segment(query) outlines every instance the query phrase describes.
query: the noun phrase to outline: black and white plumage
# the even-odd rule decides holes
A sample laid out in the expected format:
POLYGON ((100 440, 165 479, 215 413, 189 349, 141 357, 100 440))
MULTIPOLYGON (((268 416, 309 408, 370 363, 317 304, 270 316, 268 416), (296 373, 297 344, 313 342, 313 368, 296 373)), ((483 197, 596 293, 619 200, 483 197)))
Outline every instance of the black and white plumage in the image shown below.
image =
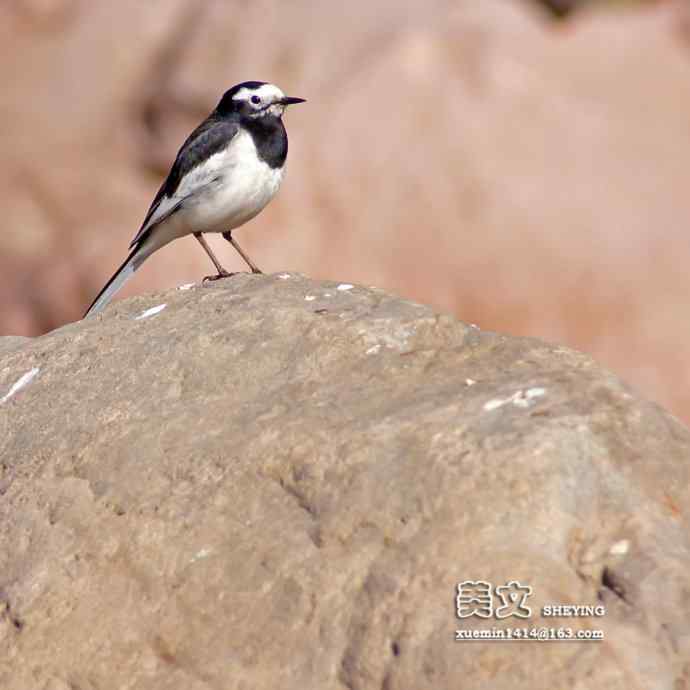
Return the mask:
POLYGON ((139 231, 131 242, 129 256, 100 292, 84 316, 102 311, 115 294, 150 255, 173 240, 193 233, 214 263, 220 277, 230 275, 219 263, 204 239, 202 233, 219 232, 236 248, 253 272, 260 272, 232 237, 232 230, 247 222, 263 209, 278 191, 283 177, 288 147, 287 135, 281 118, 287 105, 303 102, 300 98, 286 97, 277 86, 265 82, 249 81, 237 85, 226 92, 215 109, 191 134, 180 149, 169 173, 155 197, 139 231))

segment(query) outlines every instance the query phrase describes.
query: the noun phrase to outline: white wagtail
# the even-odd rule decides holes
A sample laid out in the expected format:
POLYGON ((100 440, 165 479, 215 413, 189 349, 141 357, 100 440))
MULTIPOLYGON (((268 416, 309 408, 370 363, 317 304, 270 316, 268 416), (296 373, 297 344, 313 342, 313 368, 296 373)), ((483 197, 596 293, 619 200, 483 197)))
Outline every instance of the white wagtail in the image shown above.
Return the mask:
POLYGON ((283 178, 288 147, 287 134, 281 119, 287 105, 305 102, 302 98, 288 97, 275 85, 256 81, 248 81, 237 85, 226 92, 215 109, 191 134, 182 146, 168 175, 155 197, 140 229, 130 244, 130 255, 106 284, 87 311, 85 316, 102 311, 115 294, 152 253, 177 238, 193 234, 209 256, 219 273, 213 279, 232 275, 220 265, 201 233, 218 232, 239 252, 254 274, 261 272, 233 238, 231 232, 257 215, 276 194, 283 178))

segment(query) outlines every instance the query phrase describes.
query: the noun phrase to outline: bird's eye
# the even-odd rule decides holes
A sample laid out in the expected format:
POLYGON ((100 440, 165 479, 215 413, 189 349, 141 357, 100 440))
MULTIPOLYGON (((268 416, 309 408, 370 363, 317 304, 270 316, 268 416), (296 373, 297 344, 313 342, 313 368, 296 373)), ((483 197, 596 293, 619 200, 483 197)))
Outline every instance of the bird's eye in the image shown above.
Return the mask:
POLYGON ((251 102, 255 104, 259 104, 261 101, 260 97, 253 95, 251 98, 251 102))

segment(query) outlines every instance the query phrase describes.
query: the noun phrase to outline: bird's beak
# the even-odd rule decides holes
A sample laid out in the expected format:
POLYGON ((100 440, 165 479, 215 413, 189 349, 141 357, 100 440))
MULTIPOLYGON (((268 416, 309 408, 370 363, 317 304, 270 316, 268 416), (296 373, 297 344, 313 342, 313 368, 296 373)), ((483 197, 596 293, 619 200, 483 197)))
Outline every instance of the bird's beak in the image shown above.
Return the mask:
POLYGON ((280 104, 285 106, 295 104, 306 102, 306 99, 295 97, 289 97, 285 96, 280 100, 280 104))

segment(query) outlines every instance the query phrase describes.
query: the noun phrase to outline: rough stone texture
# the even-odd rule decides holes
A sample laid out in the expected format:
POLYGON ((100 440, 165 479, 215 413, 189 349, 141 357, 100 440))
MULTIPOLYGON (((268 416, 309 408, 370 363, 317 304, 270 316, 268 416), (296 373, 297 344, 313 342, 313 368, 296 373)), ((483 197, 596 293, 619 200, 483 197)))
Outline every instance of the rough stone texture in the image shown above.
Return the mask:
POLYGON ((251 276, 115 303, 105 314, 26 342, 0 340, 0 480, 0 686, 3 690, 264 688, 355 689, 685 688, 690 681, 690 524, 690 432, 675 419, 642 399, 586 356, 538 341, 491 334, 375 289, 309 281, 295 274, 251 276), (455 618, 455 585, 466 578, 531 584, 535 611, 546 603, 605 604, 604 618, 532 619, 532 624, 604 629, 603 642, 545 643, 454 642, 455 629, 518 625, 514 620, 486 622, 455 618), (32 370, 35 377, 7 399, 15 382, 32 370), (135 318, 161 303, 166 308, 145 318, 135 318))

